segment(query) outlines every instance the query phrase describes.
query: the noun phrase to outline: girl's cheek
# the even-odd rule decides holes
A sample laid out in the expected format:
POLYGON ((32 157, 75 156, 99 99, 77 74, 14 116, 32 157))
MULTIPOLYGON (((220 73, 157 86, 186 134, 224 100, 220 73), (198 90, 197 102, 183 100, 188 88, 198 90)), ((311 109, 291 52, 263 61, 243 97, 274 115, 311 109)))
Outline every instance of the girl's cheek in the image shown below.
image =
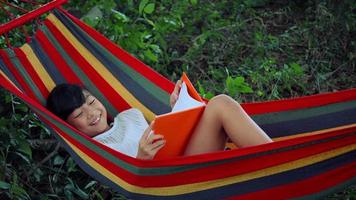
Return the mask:
POLYGON ((86 126, 85 121, 86 120, 81 119, 77 119, 75 123, 76 128, 78 129, 82 129, 86 127, 85 124, 86 126))

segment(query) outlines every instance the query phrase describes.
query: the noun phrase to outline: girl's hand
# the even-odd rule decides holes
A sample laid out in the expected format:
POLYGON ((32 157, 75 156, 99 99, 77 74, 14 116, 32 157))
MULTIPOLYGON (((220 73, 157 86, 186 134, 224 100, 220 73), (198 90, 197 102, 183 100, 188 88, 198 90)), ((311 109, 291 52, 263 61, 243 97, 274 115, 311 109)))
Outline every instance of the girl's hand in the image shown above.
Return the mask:
POLYGON ((153 124, 155 122, 152 122, 149 127, 145 130, 139 142, 139 148, 138 153, 136 157, 142 159, 153 159, 155 155, 164 145, 165 144, 165 140, 163 139, 163 135, 157 135, 153 133, 151 135, 153 124))
POLYGON ((178 80, 176 84, 173 92, 171 93, 170 98, 170 102, 171 108, 173 108, 178 98, 180 89, 182 85, 182 81, 180 80, 178 80))

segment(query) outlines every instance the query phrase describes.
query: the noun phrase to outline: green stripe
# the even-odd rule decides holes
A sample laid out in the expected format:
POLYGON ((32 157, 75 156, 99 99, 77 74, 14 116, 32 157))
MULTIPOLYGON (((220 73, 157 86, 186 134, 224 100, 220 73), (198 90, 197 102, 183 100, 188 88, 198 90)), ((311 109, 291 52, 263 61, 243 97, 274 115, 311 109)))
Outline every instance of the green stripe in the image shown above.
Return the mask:
MULTIPOLYGON (((167 105, 168 105, 169 95, 166 91, 163 90, 159 87, 154 84, 149 80, 147 80, 144 76, 133 69, 129 66, 124 63, 116 57, 99 43, 88 35, 86 32, 79 28, 78 27, 75 23, 70 20, 69 20, 71 24, 73 24, 81 33, 84 36, 90 41, 91 45, 95 46, 95 48, 100 49, 100 51, 104 53, 107 59, 108 60, 114 64, 124 72, 130 77, 144 89, 151 94, 157 100, 161 103, 167 105)), ((114 75, 114 72, 110 72, 113 73, 114 75)))
POLYGON ((9 49, 5 49, 11 61, 21 75, 21 77, 31 89, 31 90, 35 95, 40 102, 40 103, 44 105, 46 101, 37 87, 35 83, 34 83, 29 75, 22 65, 18 58, 13 51, 9 49))
POLYGON ((44 26, 40 29, 44 32, 48 39, 55 47, 57 51, 66 62, 71 68, 74 72, 84 84, 87 89, 102 102, 111 116, 116 116, 118 112, 101 92, 96 86, 81 69, 71 58, 66 52, 64 49, 48 29, 48 28, 44 26))
POLYGON ((282 122, 308 118, 326 114, 329 114, 346 110, 354 108, 356 108, 356 101, 352 100, 347 102, 337 103, 311 108, 302 109, 290 111, 278 112, 256 115, 252 116, 253 120, 256 121, 257 124, 262 125, 277 123, 282 122))

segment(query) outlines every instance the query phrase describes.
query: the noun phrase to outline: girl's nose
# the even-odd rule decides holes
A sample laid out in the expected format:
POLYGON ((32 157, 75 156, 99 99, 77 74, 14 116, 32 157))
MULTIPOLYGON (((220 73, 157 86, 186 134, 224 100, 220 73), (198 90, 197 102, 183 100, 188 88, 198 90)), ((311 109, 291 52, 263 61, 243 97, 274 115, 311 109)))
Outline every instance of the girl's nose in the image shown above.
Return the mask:
POLYGON ((88 117, 90 120, 93 116, 94 118, 95 110, 95 109, 90 108, 88 111, 88 117))
POLYGON ((87 118, 90 119, 94 116, 95 112, 95 109, 89 106, 86 106, 85 108, 88 114, 87 113, 87 118))

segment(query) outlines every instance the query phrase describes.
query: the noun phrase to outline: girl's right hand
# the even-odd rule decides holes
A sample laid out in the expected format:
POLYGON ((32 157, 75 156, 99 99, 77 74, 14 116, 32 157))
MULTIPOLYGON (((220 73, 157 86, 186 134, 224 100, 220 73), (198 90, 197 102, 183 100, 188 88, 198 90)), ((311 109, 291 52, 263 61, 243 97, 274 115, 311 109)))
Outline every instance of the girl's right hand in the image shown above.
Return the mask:
POLYGON ((152 122, 149 127, 145 130, 139 142, 139 147, 138 152, 136 157, 140 159, 153 159, 156 153, 164 146, 165 142, 163 135, 157 135, 153 133, 152 130, 152 129, 154 122, 152 122), (152 131, 152 134, 149 133, 151 133, 152 131))
POLYGON ((171 108, 173 108, 178 98, 179 94, 182 84, 182 80, 178 80, 176 83, 175 87, 173 91, 170 96, 170 102, 171 108))

